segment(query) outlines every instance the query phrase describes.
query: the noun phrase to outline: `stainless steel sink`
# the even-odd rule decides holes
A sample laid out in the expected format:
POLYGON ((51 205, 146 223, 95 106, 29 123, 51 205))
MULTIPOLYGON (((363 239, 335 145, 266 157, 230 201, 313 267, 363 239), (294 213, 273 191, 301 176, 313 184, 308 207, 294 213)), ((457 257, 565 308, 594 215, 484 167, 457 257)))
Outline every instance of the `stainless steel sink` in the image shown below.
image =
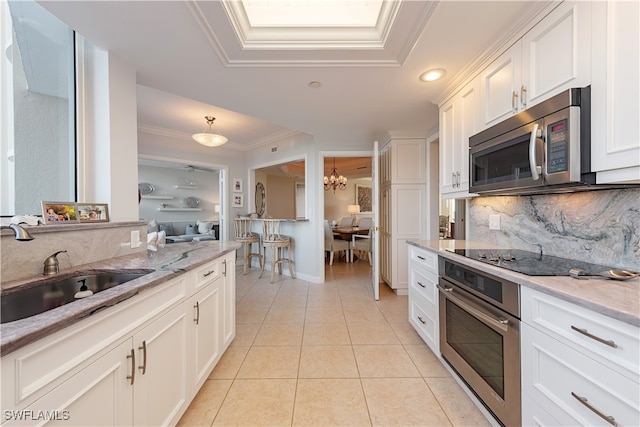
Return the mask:
POLYGON ((52 277, 39 280, 33 285, 28 284, 16 289, 6 289, 0 294, 1 308, 1 323, 6 323, 36 315, 77 300, 76 295, 82 290, 86 296, 89 289, 94 294, 140 277, 154 270, 137 270, 123 272, 89 271, 85 274, 68 277, 52 277))

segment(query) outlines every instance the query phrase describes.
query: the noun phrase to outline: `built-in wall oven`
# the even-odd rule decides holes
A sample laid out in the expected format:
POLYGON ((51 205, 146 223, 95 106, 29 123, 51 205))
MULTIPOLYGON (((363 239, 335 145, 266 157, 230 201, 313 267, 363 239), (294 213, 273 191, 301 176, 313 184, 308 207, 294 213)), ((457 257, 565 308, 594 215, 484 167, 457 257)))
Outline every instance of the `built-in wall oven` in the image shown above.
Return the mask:
POLYGON ((517 426, 521 424, 520 335, 519 284, 493 276, 444 257, 440 257, 439 262, 440 277, 439 284, 440 349, 443 357, 501 424, 508 426, 517 426))

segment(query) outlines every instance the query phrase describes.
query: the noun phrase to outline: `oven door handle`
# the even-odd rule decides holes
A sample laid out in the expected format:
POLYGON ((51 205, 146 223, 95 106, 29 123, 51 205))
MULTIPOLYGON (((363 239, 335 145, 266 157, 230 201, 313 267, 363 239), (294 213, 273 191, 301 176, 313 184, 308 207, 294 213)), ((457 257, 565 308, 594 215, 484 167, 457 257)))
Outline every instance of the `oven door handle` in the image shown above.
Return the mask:
POLYGON ((476 317, 493 326, 507 333, 509 326, 508 327, 509 319, 495 319, 492 315, 488 314, 481 308, 476 306, 470 301, 464 301, 461 296, 454 295, 454 288, 438 285, 439 290, 444 293, 443 295, 476 317))

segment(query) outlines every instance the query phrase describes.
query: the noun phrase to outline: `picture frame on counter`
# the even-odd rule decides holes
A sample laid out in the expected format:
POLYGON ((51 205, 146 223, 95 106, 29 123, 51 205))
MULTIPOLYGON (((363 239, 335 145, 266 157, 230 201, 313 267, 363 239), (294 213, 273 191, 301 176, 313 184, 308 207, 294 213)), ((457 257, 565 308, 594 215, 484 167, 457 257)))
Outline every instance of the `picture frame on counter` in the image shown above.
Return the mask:
POLYGON ((71 224, 79 222, 77 204, 74 202, 43 201, 41 202, 42 210, 42 214, 45 224, 71 224))
POLYGON ((243 180, 239 178, 234 178, 233 181, 233 192, 236 193, 242 193, 243 191, 243 180))
POLYGON ((109 215, 108 204, 102 203, 90 203, 85 202, 77 204, 78 208, 78 213, 79 219, 81 223, 109 222, 109 215))
POLYGON ((233 194, 232 203, 232 207, 239 208, 245 207, 244 206, 244 195, 242 194, 233 194))

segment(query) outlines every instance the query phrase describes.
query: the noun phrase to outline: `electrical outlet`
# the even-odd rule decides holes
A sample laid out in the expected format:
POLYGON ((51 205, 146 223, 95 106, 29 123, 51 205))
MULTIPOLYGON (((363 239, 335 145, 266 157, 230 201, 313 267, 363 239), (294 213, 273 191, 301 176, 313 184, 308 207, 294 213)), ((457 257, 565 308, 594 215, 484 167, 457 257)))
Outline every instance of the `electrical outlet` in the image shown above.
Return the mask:
POLYGON ((140 231, 138 230, 132 230, 130 236, 130 247, 132 248, 136 248, 140 247, 141 243, 140 238, 140 231))
POLYGON ((489 215, 489 229, 492 230, 500 230, 501 228, 501 218, 499 214, 489 215))

